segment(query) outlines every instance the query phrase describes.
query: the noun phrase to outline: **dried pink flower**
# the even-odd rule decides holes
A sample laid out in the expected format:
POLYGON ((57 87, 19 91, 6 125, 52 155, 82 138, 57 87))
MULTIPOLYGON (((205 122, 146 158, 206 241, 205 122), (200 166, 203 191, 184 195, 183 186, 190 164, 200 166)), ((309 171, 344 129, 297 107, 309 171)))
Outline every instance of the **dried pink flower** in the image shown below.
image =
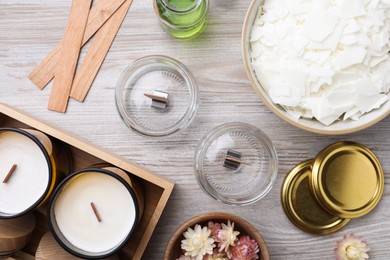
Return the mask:
POLYGON ((355 234, 348 234, 344 235, 343 239, 337 242, 337 246, 334 250, 336 257, 337 260, 364 260, 369 258, 369 257, 367 253, 370 249, 365 241, 363 241, 361 236, 353 235, 355 234))
POLYGON ((260 252, 259 247, 256 241, 257 240, 252 239, 248 236, 243 236, 238 239, 238 240, 235 245, 231 248, 232 260, 250 260, 259 259, 258 253, 260 252))
POLYGON ((177 259, 175 260, 193 260, 196 259, 189 256, 182 255, 177 259))
POLYGON ((194 229, 188 228, 186 232, 182 233, 185 239, 181 241, 182 255, 177 260, 254 260, 259 259, 259 247, 256 241, 247 235, 243 235, 239 238, 240 231, 234 231, 234 223, 229 220, 228 219, 226 224, 212 221, 209 221, 206 226, 195 225, 194 229))
POLYGON ((217 231, 218 230, 222 228, 220 223, 215 222, 211 221, 209 221, 208 224, 208 228, 209 228, 211 232, 211 236, 215 236, 215 235, 217 231))
POLYGON ((217 230, 215 236, 215 241, 218 242, 219 253, 223 251, 228 252, 229 248, 235 244, 233 243, 237 240, 237 236, 241 233, 237 231, 234 231, 234 223, 231 223, 229 219, 227 225, 223 223, 222 224, 222 229, 217 230))
POLYGON ((214 251, 212 255, 205 255, 203 259, 204 260, 229 260, 229 257, 228 259, 225 253, 223 253, 219 252, 218 249, 214 249, 214 251))

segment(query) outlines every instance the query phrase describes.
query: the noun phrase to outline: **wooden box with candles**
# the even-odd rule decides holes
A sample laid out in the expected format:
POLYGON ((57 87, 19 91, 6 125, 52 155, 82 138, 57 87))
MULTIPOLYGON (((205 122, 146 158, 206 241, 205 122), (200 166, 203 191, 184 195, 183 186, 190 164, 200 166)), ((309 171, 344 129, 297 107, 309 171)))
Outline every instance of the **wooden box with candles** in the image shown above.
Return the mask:
MULTIPOLYGON (((119 243, 122 243, 121 249, 115 254, 113 259, 140 259, 146 247, 174 187, 173 183, 161 178, 134 164, 111 153, 105 151, 72 135, 40 121, 16 109, 0 103, 0 127, 5 131, 9 131, 8 135, 17 137, 18 130, 14 133, 6 129, 20 129, 30 135, 39 135, 36 140, 50 139, 53 143, 40 145, 42 151, 50 151, 46 157, 47 162, 60 153, 55 154, 55 145, 63 147, 61 156, 70 158, 61 158, 61 161, 72 161, 72 173, 69 177, 60 175, 48 178, 39 176, 40 179, 45 179, 46 183, 43 188, 32 182, 28 183, 29 188, 23 187, 23 193, 29 192, 34 195, 33 189, 47 190, 42 194, 42 200, 31 198, 35 203, 31 203, 27 200, 20 203, 5 203, 4 209, 0 209, 2 216, 0 220, 0 239, 5 236, 12 237, 12 233, 24 219, 30 219, 28 223, 23 223, 28 226, 26 234, 14 234, 15 238, 10 244, 23 246, 22 253, 24 258, 28 255, 37 259, 49 259, 42 256, 42 250, 51 250, 50 254, 58 256, 66 253, 53 238, 53 231, 60 229, 63 221, 67 225, 72 225, 59 219, 64 210, 59 208, 66 204, 66 200, 71 200, 69 211, 76 208, 77 203, 72 197, 73 193, 84 198, 79 201, 90 199, 84 193, 80 192, 83 182, 89 182, 88 178, 95 174, 100 175, 93 178, 93 182, 104 181, 104 186, 109 192, 116 191, 111 197, 116 199, 123 194, 128 194, 126 189, 115 188, 118 183, 115 179, 120 179, 122 184, 132 186, 128 189, 135 202, 134 207, 136 212, 135 217, 131 215, 131 207, 129 216, 115 216, 114 221, 134 222, 134 228, 124 227, 119 227, 120 230, 132 229, 127 239, 119 238, 119 243), (105 168, 94 173, 87 169, 95 165, 105 165, 105 168), (25 214, 24 208, 33 209, 32 213, 25 214), (52 219, 55 214, 56 221, 54 226, 52 219), (121 178, 110 176, 118 174, 121 178), (77 183, 70 189, 72 182, 77 183), (31 214, 35 220, 35 224, 31 219, 31 214), (48 218, 48 212, 50 212, 50 222, 48 218), (36 225, 32 232, 32 225, 36 225), (143 198, 139 199, 140 192, 143 198), (77 182, 71 180, 77 178, 77 182), (56 191, 50 193, 51 189, 56 191)), ((13 151, 6 153, 7 159, 6 165, 0 168, 6 175, 3 182, 4 187, 2 196, 13 196, 19 199, 23 196, 12 194, 11 190, 15 190, 12 186, 21 181, 17 171, 22 171, 24 159, 17 163, 13 161, 12 156, 13 151)), ((104 216, 99 215, 99 207, 104 205, 98 204, 100 198, 96 198, 96 203, 88 201, 89 210, 94 219, 94 223, 87 223, 82 225, 95 225, 98 221, 104 223, 104 216)), ((126 202, 114 202, 110 207, 118 207, 123 208, 126 202)), ((0 246, 1 255, 8 255, 4 244, 0 246)), ((61 165, 53 162, 48 172, 53 168, 61 169, 61 165)), ((105 194, 100 194, 101 201, 108 203, 105 194)), ((74 223, 78 217, 74 214, 69 217, 74 223)), ((7 145, 5 141, 0 139, 0 145, 7 145)), ((59 241, 62 246, 69 247, 67 241, 63 244, 59 241)), ((120 233, 110 229, 107 233, 120 233)), ((90 258, 99 258, 96 254, 90 258)), ((59 236, 54 235, 57 241, 59 236)))

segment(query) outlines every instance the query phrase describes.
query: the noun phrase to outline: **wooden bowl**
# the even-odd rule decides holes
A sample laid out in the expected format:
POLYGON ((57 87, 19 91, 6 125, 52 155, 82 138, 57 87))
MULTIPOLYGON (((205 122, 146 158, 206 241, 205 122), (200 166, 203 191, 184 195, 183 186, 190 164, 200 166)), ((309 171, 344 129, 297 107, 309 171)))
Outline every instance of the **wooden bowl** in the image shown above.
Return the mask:
MULTIPOLYGON (((336 121, 330 125, 325 125, 314 119, 295 118, 285 111, 281 106, 274 103, 268 94, 263 88, 253 69, 251 55, 250 36, 253 25, 258 13, 259 9, 264 2, 264 0, 253 0, 247 12, 242 31, 242 51, 245 69, 251 84, 264 104, 283 120, 299 128, 312 132, 322 134, 329 134, 334 135, 345 134, 359 131, 373 125, 386 117, 390 114, 390 101, 388 101, 379 108, 371 111, 363 115, 357 120, 336 121)), ((390 92, 386 94, 390 97, 390 92)))
POLYGON ((255 227, 242 218, 226 213, 218 212, 214 213, 215 212, 200 215, 192 218, 188 220, 179 227, 174 233, 170 239, 166 247, 164 255, 164 260, 174 260, 179 258, 181 254, 181 242, 184 238, 183 234, 189 227, 193 228, 195 224, 199 224, 202 226, 207 226, 208 221, 221 222, 225 223, 229 220, 234 223, 234 229, 240 232, 240 235, 249 235, 251 238, 256 240, 259 246, 260 252, 260 260, 269 260, 269 254, 268 249, 264 240, 255 227))

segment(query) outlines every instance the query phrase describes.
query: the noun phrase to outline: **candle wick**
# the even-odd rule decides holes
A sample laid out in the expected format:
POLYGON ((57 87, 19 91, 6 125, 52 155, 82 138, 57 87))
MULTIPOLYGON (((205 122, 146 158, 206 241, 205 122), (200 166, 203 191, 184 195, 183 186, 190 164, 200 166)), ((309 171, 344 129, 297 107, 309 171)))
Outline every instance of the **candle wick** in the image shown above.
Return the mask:
POLYGON ((226 159, 231 161, 234 162, 247 165, 251 165, 250 163, 243 161, 240 160, 234 157, 230 156, 226 156, 226 159))
POLYGON ((6 176, 3 181, 3 183, 7 183, 15 170, 17 166, 18 165, 14 164, 13 165, 6 176))
POLYGON ((96 207, 94 203, 92 201, 90 204, 95 215, 98 221, 99 222, 103 221, 102 220, 99 214, 99 212, 98 212, 96 207))

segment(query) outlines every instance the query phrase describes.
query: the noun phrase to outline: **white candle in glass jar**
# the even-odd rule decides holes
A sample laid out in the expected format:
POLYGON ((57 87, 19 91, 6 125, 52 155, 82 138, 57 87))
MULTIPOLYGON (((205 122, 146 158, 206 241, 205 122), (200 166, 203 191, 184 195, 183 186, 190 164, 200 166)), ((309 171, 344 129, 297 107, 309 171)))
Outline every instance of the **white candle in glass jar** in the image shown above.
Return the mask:
POLYGON ((38 202, 44 196, 49 184, 49 165, 41 147, 29 137, 21 133, 14 131, 9 131, 5 130, 0 132, 0 214, 6 216, 16 215, 25 211, 38 202), (15 163, 16 167, 7 181, 3 183, 6 178, 8 173, 15 163))
POLYGON ((109 175, 98 172, 88 171, 77 174, 66 183, 58 194, 53 204, 55 221, 58 228, 64 237, 74 246, 87 252, 96 253, 110 251, 119 246, 128 236, 132 230, 136 222, 136 207, 134 199, 127 188, 117 179, 109 175), (91 206, 91 202, 95 205, 98 215, 95 214, 91 206), (101 221, 98 220, 99 215, 101 221))

